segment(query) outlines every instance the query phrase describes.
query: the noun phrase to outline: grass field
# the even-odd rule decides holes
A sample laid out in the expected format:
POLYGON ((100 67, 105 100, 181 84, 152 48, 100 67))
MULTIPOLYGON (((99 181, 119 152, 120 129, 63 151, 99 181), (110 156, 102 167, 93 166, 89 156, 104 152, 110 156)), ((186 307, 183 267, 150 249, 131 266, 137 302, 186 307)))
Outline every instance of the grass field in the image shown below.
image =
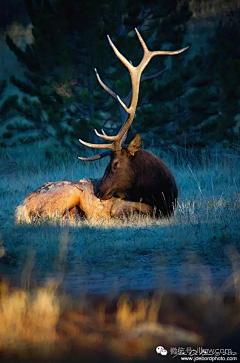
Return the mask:
MULTIPOLYGON (((81 178, 97 178, 102 176, 107 160, 85 164, 78 160, 74 154, 54 146, 38 144, 35 145, 1 150, 0 177, 1 229, 0 262, 0 274, 22 289, 17 295, 1 287, 2 293, 10 310, 2 309, 2 318, 8 316, 15 321, 15 314, 20 314, 18 325, 21 333, 24 328, 24 339, 29 339, 29 331, 21 320, 26 314, 31 331, 38 331, 36 340, 38 343, 47 332, 39 333, 37 324, 33 326, 30 310, 34 316, 44 316, 51 341, 54 341, 55 328, 63 307, 79 297, 83 299, 90 294, 99 295, 113 299, 123 292, 133 292, 137 296, 144 296, 153 290, 161 296, 168 296, 173 293, 177 296, 186 295, 197 296, 188 306, 195 306, 199 314, 201 304, 211 301, 211 308, 221 320, 223 296, 230 295, 234 297, 236 303, 234 320, 240 322, 239 306, 240 288, 240 172, 240 156, 236 153, 214 154, 209 155, 207 151, 199 154, 178 152, 174 155, 161 155, 160 150, 154 150, 171 168, 176 178, 179 189, 179 202, 175 216, 170 220, 154 220, 136 217, 122 222, 116 219, 107 222, 99 221, 79 222, 73 226, 56 220, 40 225, 15 225, 14 214, 16 208, 29 193, 48 181, 69 180, 77 180, 81 178), (39 290, 42 297, 39 301, 31 292, 34 285, 45 285, 52 286, 60 286, 61 293, 67 293, 71 298, 56 297, 51 290, 39 290), (11 302, 23 308, 20 312, 10 308, 11 302), (52 320, 48 325, 48 313, 52 320), (40 305, 40 313, 36 312, 40 305)), ((121 302, 120 313, 115 312, 120 320, 121 327, 127 326, 133 315, 127 303, 121 302)), ((144 312, 149 311, 149 303, 142 298, 139 309, 144 312)), ((0 335, 12 338, 12 333, 6 333, 7 322, 0 335)), ((156 322, 156 317, 150 319, 146 317, 140 321, 156 322)), ((97 334, 91 342, 103 339, 97 334)), ((137 324, 138 318, 131 323, 131 328, 137 324)), ((224 325, 226 316, 231 319, 224 309, 224 325)), ((124 345, 123 351, 125 355, 128 348, 124 345)), ((71 335, 76 327, 71 326, 71 335)), ((111 341, 118 347, 122 344, 111 341)))
POLYGON ((14 211, 26 195, 48 181, 69 180, 76 180, 87 177, 97 178, 102 176, 107 160, 84 164, 68 151, 39 145, 1 151, 0 188, 1 212, 1 229, 3 244, 6 254, 4 258, 8 263, 1 265, 2 272, 13 274, 17 271, 28 278, 44 281, 49 276, 57 276, 63 278, 67 291, 78 294, 83 290, 101 293, 123 290, 158 288, 173 292, 198 291, 206 286, 205 281, 211 282, 213 288, 224 289, 232 289, 230 278, 232 271, 232 263, 237 254, 233 251, 240 249, 240 232, 239 228, 240 216, 240 157, 236 155, 217 155, 210 157, 206 152, 199 155, 177 156, 174 165, 169 155, 162 155, 172 169, 178 184, 180 197, 175 217, 170 220, 155 221, 137 218, 122 223, 118 219, 107 223, 100 221, 81 222, 77 225, 62 225, 58 220, 42 226, 14 225, 14 211))

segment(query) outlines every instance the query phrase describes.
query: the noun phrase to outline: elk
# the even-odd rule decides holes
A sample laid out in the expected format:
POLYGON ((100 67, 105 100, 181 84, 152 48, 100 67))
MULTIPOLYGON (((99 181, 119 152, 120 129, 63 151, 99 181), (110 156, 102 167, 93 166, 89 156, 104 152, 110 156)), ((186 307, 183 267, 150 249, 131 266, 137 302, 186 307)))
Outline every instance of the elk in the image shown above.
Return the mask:
POLYGON ((109 150, 91 157, 78 157, 84 161, 94 161, 110 155, 110 161, 106 168, 103 179, 83 179, 73 182, 65 181, 49 182, 28 195, 20 206, 16 208, 15 219, 18 223, 30 223, 35 219, 45 220, 52 217, 71 218, 77 216, 93 219, 129 216, 134 212, 141 214, 159 217, 170 217, 173 213, 177 202, 178 192, 175 180, 170 170, 162 160, 150 152, 141 149, 141 137, 138 133, 128 145, 124 145, 128 131, 133 121, 138 101, 140 83, 146 80, 152 79, 160 75, 162 71, 154 75, 146 77, 141 80, 141 74, 152 58, 158 55, 176 55, 185 51, 188 47, 175 51, 149 51, 137 28, 135 30, 145 53, 138 67, 134 67, 117 49, 108 35, 108 40, 116 55, 128 69, 131 77, 132 90, 124 101, 115 93, 103 83, 96 69, 95 73, 100 84, 110 95, 118 101, 122 111, 128 114, 120 130, 116 136, 109 136, 105 133, 101 134, 94 130, 97 136, 113 143, 107 144, 94 144, 79 140, 86 147, 109 150))
POLYGON ((131 93, 131 101, 129 105, 123 102, 120 97, 104 84, 95 68, 97 78, 101 86, 113 97, 118 100, 119 103, 128 116, 117 135, 113 136, 107 136, 104 131, 101 135, 95 128, 95 134, 100 138, 113 143, 97 144, 89 143, 79 139, 82 144, 90 148, 101 149, 109 149, 109 151, 87 158, 83 157, 79 157, 80 160, 89 161, 93 161, 110 155, 110 161, 106 168, 104 175, 101 181, 97 192, 97 196, 104 201, 114 197, 120 198, 132 202, 141 202, 154 208, 156 217, 170 217, 173 213, 176 206, 178 195, 178 191, 175 180, 169 168, 160 158, 149 152, 141 149, 141 137, 138 133, 129 144, 128 146, 123 145, 129 129, 132 124, 138 103, 139 91, 142 73, 152 58, 159 55, 176 55, 185 51, 188 47, 175 51, 149 51, 146 44, 137 29, 135 30, 143 49, 144 54, 142 59, 138 66, 134 66, 119 52, 108 35, 108 40, 114 52, 130 73, 132 90, 131 93))
POLYGON ((16 223, 27 223, 59 219, 76 221, 80 218, 98 222, 114 217, 121 217, 130 215, 135 211, 142 214, 153 215, 153 208, 143 203, 135 202, 127 202, 118 198, 112 198, 102 201, 95 196, 100 179, 83 179, 73 182, 66 181, 48 182, 28 195, 25 199, 22 204, 18 206, 15 212, 15 219, 16 223))

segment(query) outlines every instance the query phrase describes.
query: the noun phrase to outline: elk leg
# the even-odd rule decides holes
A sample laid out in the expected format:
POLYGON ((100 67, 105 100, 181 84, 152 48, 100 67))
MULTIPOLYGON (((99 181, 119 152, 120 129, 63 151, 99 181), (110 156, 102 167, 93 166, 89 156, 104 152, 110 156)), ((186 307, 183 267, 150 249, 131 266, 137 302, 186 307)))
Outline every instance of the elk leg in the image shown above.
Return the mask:
POLYGON ((68 216, 71 219, 76 219, 74 218, 78 219, 80 217, 81 219, 86 218, 86 214, 85 213, 79 206, 80 205, 77 205, 72 208, 66 211, 65 211, 64 215, 68 216))
POLYGON ((127 217, 134 213, 136 213, 144 215, 148 215, 153 216, 154 212, 154 208, 153 207, 149 205, 144 203, 127 201, 121 200, 115 200, 112 206, 111 211, 111 217, 116 217, 120 218, 127 217))

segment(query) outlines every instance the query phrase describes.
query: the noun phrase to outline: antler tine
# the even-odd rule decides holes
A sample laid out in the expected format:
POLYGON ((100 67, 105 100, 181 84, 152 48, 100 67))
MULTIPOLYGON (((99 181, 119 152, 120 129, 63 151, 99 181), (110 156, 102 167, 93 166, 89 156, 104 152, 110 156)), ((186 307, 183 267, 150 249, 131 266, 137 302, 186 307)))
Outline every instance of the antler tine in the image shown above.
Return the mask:
MULTIPOLYGON (((158 77, 169 68, 167 67, 164 68, 164 69, 154 74, 146 76, 141 79, 141 83, 145 82, 146 81, 154 79, 158 77)), ((101 132, 102 130, 102 134, 100 134, 95 128, 94 131, 97 136, 106 140, 109 140, 108 137, 109 137, 102 128, 101 132)), ((104 86, 101 86, 106 90, 108 89, 110 92, 107 91, 111 96, 118 100, 118 95, 111 90, 101 81, 101 83, 99 82, 101 85, 103 84, 104 86)), ((132 96, 132 90, 131 90, 124 100, 126 100, 124 101, 128 100, 130 101, 127 101, 127 105, 129 104, 132 96)), ((122 141, 122 143, 124 143, 127 137, 127 133, 123 136, 122 141)), ((126 120, 122 123, 124 124, 126 121, 126 120)), ((110 137, 110 141, 111 141, 111 135, 110 137)), ((124 105, 125 107, 125 103, 123 103, 124 105)), ((100 78, 99 75, 98 77, 100 78)), ((97 72, 96 73, 97 75, 97 72)))
MULTIPOLYGON (((117 98, 121 105, 129 115, 125 123, 120 130, 118 134, 114 137, 108 138, 108 140, 114 141, 115 145, 120 146, 133 121, 138 101, 140 81, 141 79, 141 75, 143 71, 150 61, 154 54, 148 50, 146 44, 137 29, 135 28, 136 33, 144 51, 144 55, 140 63, 136 68, 129 63, 125 64, 128 68, 131 77, 132 91, 132 98, 130 106, 128 107, 123 103, 119 97, 117 98)), ((115 54, 116 54, 123 63, 122 57, 126 63, 126 59, 120 54, 121 58, 114 48, 115 54)))
POLYGON ((86 142, 80 139, 79 138, 79 142, 85 146, 89 147, 90 148, 103 149, 107 149, 114 150, 115 148, 114 149, 114 144, 95 144, 86 142))
POLYGON ((175 51, 156 51, 150 52, 154 55, 152 56, 163 55, 175 55, 179 54, 183 52, 189 48, 189 46, 186 47, 175 51))
POLYGON ((102 130, 102 134, 100 134, 95 128, 94 130, 95 134, 99 137, 105 139, 106 136, 107 138, 107 136, 104 131, 105 130, 102 130))
POLYGON ((136 27, 135 29, 136 33, 138 37, 144 51, 144 53, 150 53, 151 55, 151 57, 159 55, 175 55, 179 54, 183 52, 189 48, 188 46, 184 48, 174 51, 149 51, 146 44, 140 34, 136 27))
POLYGON ((164 69, 152 75, 150 75, 146 76, 141 79, 141 83, 145 82, 146 81, 154 79, 158 77, 168 69, 168 67, 165 67, 164 69))
POLYGON ((79 157, 77 158, 83 161, 93 161, 98 160, 105 157, 110 155, 110 151, 102 153, 101 154, 95 155, 91 157, 79 157))
MULTIPOLYGON (((102 130, 103 133, 101 135, 95 128, 94 130, 95 134, 99 137, 105 140, 110 141, 117 141, 119 138, 119 134, 115 136, 110 136, 106 135, 106 133, 102 130)), ((129 109, 125 104, 120 98, 117 94, 117 100, 118 100, 120 104, 127 113, 129 113, 129 109)))
MULTIPOLYGON (((109 35, 107 35, 108 40, 115 54, 126 67, 129 71, 130 75, 131 75, 132 83, 133 85, 133 74, 136 67, 133 66, 132 63, 127 60, 118 50, 112 41, 109 35)), ((108 88, 101 79, 96 69, 95 68, 95 72, 98 80, 101 86, 113 97, 118 100, 118 101, 124 110, 129 114, 130 114, 130 108, 125 105, 125 104, 118 95, 108 88)), ((112 141, 114 141, 114 145, 116 145, 114 149, 120 149, 121 147, 121 143, 124 137, 125 133, 120 137, 119 138, 119 134, 115 136, 110 136, 98 133, 98 131, 94 130, 96 135, 101 138, 105 140, 112 141)), ((145 44, 143 40, 141 41, 145 44)))
MULTIPOLYGON (((96 68, 94 68, 95 73, 99 83, 105 91, 109 93, 114 99, 118 100, 120 104, 127 113, 126 106, 124 103, 117 94, 110 89, 102 80, 98 73, 96 68)), ((111 136, 106 135, 102 129, 102 134, 100 134, 95 128, 94 130, 95 134, 99 137, 105 140, 107 140, 111 141, 111 136), (110 136, 110 140, 109 138, 110 136)))
POLYGON ((134 68, 132 64, 121 54, 113 43, 109 35, 107 35, 107 36, 109 43, 111 46, 113 50, 116 55, 120 60, 126 67, 129 71, 130 73, 133 68, 134 68))
POLYGON ((135 31, 141 44, 144 51, 144 53, 150 52, 149 51, 146 44, 138 31, 136 27, 135 30, 135 31))
POLYGON ((95 73, 99 83, 105 91, 109 93, 113 98, 117 100, 117 94, 114 92, 107 86, 106 85, 101 79, 98 73, 96 68, 94 68, 95 73))

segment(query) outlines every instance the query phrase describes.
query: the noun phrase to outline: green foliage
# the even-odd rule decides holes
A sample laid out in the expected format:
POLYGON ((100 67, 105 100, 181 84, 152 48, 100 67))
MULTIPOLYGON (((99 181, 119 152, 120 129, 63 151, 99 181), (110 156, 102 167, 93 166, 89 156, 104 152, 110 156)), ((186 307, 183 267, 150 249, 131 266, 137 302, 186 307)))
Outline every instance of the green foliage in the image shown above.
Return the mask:
MULTIPOLYGON (((100 87, 96 80, 93 70, 96 66, 103 81, 122 97, 126 96, 130 90, 129 76, 125 68, 114 55, 106 40, 106 35, 110 34, 115 44, 122 53, 136 65, 142 57, 142 49, 136 36, 132 31, 137 26, 150 49, 161 49, 161 44, 168 42, 168 49, 177 49, 182 46, 185 32, 185 25, 191 16, 187 2, 174 0, 148 1, 144 0, 133 2, 129 0, 113 2, 109 0, 80 2, 75 0, 37 1, 25 0, 29 16, 33 25, 33 32, 34 42, 23 50, 18 48, 11 39, 7 36, 7 44, 25 68, 25 79, 21 80, 12 77, 11 82, 27 95, 28 99, 19 100, 15 99, 14 109, 27 119, 29 123, 29 127, 39 131, 39 137, 47 136, 51 133, 55 138, 63 138, 63 142, 79 145, 77 141, 79 137, 89 140, 92 123, 98 128, 106 124, 107 119, 112 120, 108 126, 115 132, 120 123, 119 113, 116 112, 117 102, 109 97, 100 87)), ((159 127, 162 120, 165 124, 172 120, 172 111, 169 117, 166 112, 162 112, 165 102, 171 103, 168 109, 174 110, 176 97, 181 96, 184 90, 181 80, 182 62, 184 57, 180 56, 172 60, 173 71, 169 71, 163 82, 167 89, 160 87, 163 80, 162 76, 154 81, 155 87, 151 85, 152 80, 145 86, 140 96, 140 104, 150 103, 150 107, 154 108, 154 124, 159 127), (175 68, 179 73, 179 77, 173 76, 175 68)), ((151 62, 151 73, 155 73, 165 67, 166 57, 158 57, 157 61, 151 62)), ((141 116, 138 122, 133 125, 138 129, 141 125, 149 129, 153 123, 148 117, 143 121, 141 116)))
MULTIPOLYGON (((80 148, 78 137, 94 142, 92 129, 105 127, 108 134, 116 134, 124 117, 124 111, 118 112, 118 103, 105 92, 98 83, 94 74, 95 66, 104 82, 123 99, 130 91, 130 78, 126 69, 115 56, 105 37, 108 33, 121 53, 136 66, 142 57, 142 48, 133 30, 137 26, 150 50, 167 49, 180 49, 183 45, 187 22, 191 16, 187 0, 142 0, 135 2, 130 1, 92 0, 85 2, 73 0, 39 1, 25 0, 33 28, 34 42, 26 46, 24 50, 17 47, 9 36, 6 40, 8 45, 25 69, 25 79, 11 78, 11 82, 27 96, 22 99, 12 96, 2 103, 0 111, 1 124, 5 127, 3 131, 8 136, 8 143, 15 142, 17 134, 28 142, 33 138, 54 137, 63 143, 80 148), (23 117, 23 121, 8 119, 18 113, 23 117)), ((145 136, 144 145, 148 147, 148 139, 156 145, 163 144, 167 147, 175 143, 184 147, 201 146, 218 143, 222 145, 227 141, 230 145, 237 137, 236 116, 240 114, 239 110, 240 88, 240 59, 239 31, 240 11, 237 9, 224 15, 216 28, 214 36, 208 39, 209 47, 186 62, 187 53, 172 57, 154 57, 144 74, 154 74, 168 66, 167 70, 158 78, 141 84, 138 109, 131 133, 140 132, 145 136)), ((6 82, 0 82, 0 99, 6 86, 6 82)))
POLYGON ((2 80, 1 82, 0 80, 0 96, 2 99, 2 97, 7 86, 7 84, 6 80, 2 80))
POLYGON ((5 93, 7 86, 7 81, 5 80, 0 80, 0 127, 3 125, 4 121, 4 119, 7 120, 11 112, 11 107, 14 102, 14 100, 17 98, 14 96, 12 96, 7 99, 3 101, 5 94, 5 93))
POLYGON ((229 145, 239 136, 234 129, 236 123, 235 118, 239 113, 240 85, 239 81, 240 77, 240 46, 239 42, 240 32, 239 24, 240 18, 240 9, 233 12, 230 12, 221 20, 216 28, 215 33, 212 37, 208 39, 209 47, 209 52, 203 53, 202 57, 198 56, 189 63, 189 67, 193 74, 197 74, 190 80, 192 90, 187 96, 187 100, 190 113, 190 118, 183 124, 188 127, 195 140, 200 136, 202 140, 206 144, 215 144, 216 142, 223 146, 227 143, 229 145))

